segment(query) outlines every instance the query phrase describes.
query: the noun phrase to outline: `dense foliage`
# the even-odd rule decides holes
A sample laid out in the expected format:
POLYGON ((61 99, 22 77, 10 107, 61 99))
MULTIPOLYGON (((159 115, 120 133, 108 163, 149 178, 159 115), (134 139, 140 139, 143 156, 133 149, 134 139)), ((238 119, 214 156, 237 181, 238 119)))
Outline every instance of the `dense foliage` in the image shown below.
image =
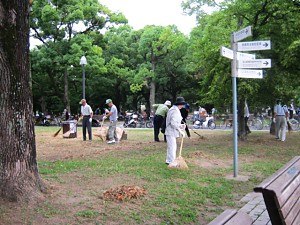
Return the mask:
POLYGON ((79 62, 81 56, 85 55, 89 64, 85 65, 86 79, 86 98, 93 107, 105 107, 104 103, 106 98, 112 98, 120 110, 138 110, 139 105, 145 104, 149 112, 153 103, 160 103, 168 99, 174 101, 178 95, 184 96, 194 107, 198 105, 205 106, 209 109, 214 106, 221 112, 232 108, 231 66, 230 60, 220 56, 220 46, 230 47, 230 34, 247 26, 252 25, 253 35, 244 41, 265 40, 272 40, 272 50, 255 52, 257 58, 272 58, 272 68, 264 70, 264 79, 238 79, 238 97, 240 106, 247 99, 251 111, 268 106, 272 106, 276 98, 281 97, 287 104, 290 99, 300 100, 300 93, 298 73, 299 67, 297 60, 300 56, 300 35, 299 22, 300 1, 294 0, 251 0, 247 1, 239 0, 214 1, 208 0, 187 0, 182 5, 184 10, 191 14, 197 14, 198 24, 189 36, 184 35, 174 26, 147 26, 140 30, 134 30, 128 25, 125 17, 121 14, 115 14, 96 0, 80 0, 52 2, 41 0, 36 0, 33 4, 31 15, 32 35, 44 43, 31 51, 31 55, 34 101, 34 109, 39 111, 59 113, 65 108, 70 108, 72 113, 78 112, 78 103, 82 94, 82 72, 79 62), (207 14, 202 10, 205 5, 214 6, 217 10, 211 14, 207 14))

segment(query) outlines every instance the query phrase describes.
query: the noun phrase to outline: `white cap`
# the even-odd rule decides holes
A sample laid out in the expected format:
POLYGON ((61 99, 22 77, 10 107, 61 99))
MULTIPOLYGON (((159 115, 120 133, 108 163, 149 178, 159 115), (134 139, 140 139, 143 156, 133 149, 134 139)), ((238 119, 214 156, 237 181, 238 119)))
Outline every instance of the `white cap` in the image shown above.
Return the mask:
POLYGON ((79 104, 83 104, 83 102, 86 102, 86 99, 82 99, 79 103, 79 104))
POLYGON ((164 104, 168 106, 171 106, 171 103, 168 99, 167 102, 166 100, 164 104))

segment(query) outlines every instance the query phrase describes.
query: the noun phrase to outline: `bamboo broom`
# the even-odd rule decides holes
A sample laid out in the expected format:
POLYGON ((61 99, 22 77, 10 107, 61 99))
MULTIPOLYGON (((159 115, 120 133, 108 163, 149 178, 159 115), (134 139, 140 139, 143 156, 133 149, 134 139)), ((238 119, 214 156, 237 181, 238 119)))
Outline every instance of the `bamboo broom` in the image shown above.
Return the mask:
POLYGON ((168 168, 184 169, 188 169, 188 167, 184 159, 181 155, 182 152, 183 142, 184 137, 182 136, 180 148, 179 155, 173 162, 168 165, 168 168))

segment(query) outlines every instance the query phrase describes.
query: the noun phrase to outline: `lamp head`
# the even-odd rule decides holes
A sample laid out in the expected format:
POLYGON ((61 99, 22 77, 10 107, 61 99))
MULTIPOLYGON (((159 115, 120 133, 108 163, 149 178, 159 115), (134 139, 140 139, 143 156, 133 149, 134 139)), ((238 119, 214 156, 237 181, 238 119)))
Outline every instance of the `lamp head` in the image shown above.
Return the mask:
POLYGON ((80 60, 80 65, 86 65, 87 63, 86 57, 84 56, 82 56, 80 60))

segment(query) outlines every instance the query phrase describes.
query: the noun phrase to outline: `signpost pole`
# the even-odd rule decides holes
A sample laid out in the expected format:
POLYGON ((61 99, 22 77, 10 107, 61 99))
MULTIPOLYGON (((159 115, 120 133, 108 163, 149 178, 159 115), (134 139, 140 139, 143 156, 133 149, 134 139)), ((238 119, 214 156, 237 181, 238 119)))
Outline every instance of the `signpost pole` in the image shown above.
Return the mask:
POLYGON ((240 42, 242 43, 237 42, 253 35, 251 25, 245 28, 231 34, 231 49, 222 46, 220 49, 221 51, 221 55, 227 58, 232 59, 231 64, 232 85, 233 101, 233 119, 232 123, 233 127, 233 145, 234 155, 233 160, 234 168, 234 172, 233 176, 236 177, 238 176, 238 126, 237 93, 237 77, 246 78, 263 78, 263 70, 250 70, 247 68, 271 68, 271 59, 256 59, 256 56, 252 54, 237 52, 241 50, 245 51, 262 50, 266 50, 271 48, 271 43, 268 39, 268 41, 240 42))
POLYGON ((237 71, 237 56, 236 51, 237 53, 237 47, 234 41, 234 33, 232 33, 231 36, 231 48, 233 51, 233 59, 231 63, 232 82, 233 96, 233 136, 234 156, 234 163, 233 161, 234 167, 234 175, 232 176, 237 177, 238 175, 238 137, 237 135, 238 131, 237 122, 238 124, 237 117, 237 83, 236 79, 237 71))

